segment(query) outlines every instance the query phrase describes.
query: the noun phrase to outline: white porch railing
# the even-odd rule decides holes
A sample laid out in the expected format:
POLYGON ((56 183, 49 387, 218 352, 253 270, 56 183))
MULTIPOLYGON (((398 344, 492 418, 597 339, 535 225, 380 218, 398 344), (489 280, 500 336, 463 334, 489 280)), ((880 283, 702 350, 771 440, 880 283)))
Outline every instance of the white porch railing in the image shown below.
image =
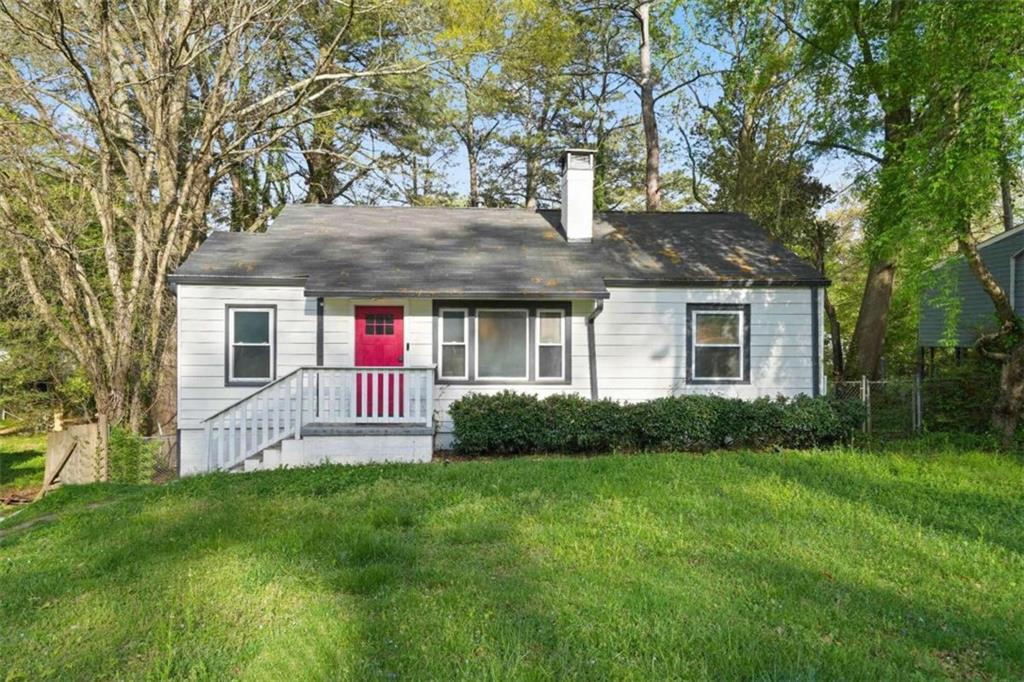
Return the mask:
POLYGON ((433 418, 433 366, 414 367, 302 367, 284 376, 204 421, 210 470, 232 468, 246 459, 290 437, 301 438, 303 426, 313 423, 422 425, 430 428, 433 418))

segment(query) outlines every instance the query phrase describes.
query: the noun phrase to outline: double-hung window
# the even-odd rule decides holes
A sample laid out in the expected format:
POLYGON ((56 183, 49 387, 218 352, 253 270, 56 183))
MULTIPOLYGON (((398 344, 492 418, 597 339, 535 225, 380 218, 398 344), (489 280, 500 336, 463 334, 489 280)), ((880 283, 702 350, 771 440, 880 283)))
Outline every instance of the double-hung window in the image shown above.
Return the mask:
POLYGON ((439 359, 439 375, 446 379, 467 379, 468 354, 467 350, 468 342, 468 311, 464 309, 442 309, 438 316, 440 348, 439 359))
POLYGON ((564 313, 560 310, 538 310, 536 318, 537 329, 536 374, 538 380, 561 380, 565 377, 564 368, 565 349, 564 336, 564 313))
POLYGON ((692 383, 743 383, 749 380, 749 306, 739 305, 710 305, 691 304, 688 308, 689 321, 689 360, 687 364, 688 380, 692 383))
POLYGON ((259 384, 268 382, 274 379, 275 365, 275 309, 271 307, 239 307, 227 308, 227 383, 246 384, 259 384))

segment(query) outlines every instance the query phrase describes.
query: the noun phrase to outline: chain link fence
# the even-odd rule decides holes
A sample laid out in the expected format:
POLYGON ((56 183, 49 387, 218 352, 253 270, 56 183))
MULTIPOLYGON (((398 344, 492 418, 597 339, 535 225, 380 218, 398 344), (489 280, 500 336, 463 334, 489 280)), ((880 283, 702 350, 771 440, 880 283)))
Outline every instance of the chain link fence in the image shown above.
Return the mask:
POLYGON ((153 467, 153 483, 164 483, 178 477, 179 461, 178 441, 175 434, 162 434, 143 438, 146 442, 159 444, 154 456, 153 467))
POLYGON ((890 437, 907 436, 927 431, 933 432, 952 431, 981 433, 988 429, 998 388, 986 377, 917 377, 870 381, 863 377, 860 381, 840 381, 830 383, 830 394, 836 398, 859 400, 865 404, 864 432, 874 436, 890 437))

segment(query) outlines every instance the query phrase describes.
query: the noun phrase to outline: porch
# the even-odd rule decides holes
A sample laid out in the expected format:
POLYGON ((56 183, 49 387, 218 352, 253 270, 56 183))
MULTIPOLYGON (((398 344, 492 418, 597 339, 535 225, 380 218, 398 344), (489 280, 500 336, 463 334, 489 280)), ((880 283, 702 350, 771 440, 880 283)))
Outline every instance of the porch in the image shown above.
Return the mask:
POLYGON ((426 365, 405 367, 386 366, 376 367, 301 367, 267 385, 204 421, 209 470, 249 470, 314 464, 326 461, 356 463, 379 461, 425 461, 430 459, 434 427, 434 366, 426 365))

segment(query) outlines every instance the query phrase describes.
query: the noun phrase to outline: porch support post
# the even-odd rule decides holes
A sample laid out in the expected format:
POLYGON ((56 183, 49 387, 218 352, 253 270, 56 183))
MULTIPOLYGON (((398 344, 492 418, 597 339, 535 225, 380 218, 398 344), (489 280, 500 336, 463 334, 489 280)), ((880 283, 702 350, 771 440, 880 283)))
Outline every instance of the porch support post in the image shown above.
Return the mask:
POLYGON ((320 297, 316 299, 316 365, 321 368, 324 363, 324 298, 320 297))

